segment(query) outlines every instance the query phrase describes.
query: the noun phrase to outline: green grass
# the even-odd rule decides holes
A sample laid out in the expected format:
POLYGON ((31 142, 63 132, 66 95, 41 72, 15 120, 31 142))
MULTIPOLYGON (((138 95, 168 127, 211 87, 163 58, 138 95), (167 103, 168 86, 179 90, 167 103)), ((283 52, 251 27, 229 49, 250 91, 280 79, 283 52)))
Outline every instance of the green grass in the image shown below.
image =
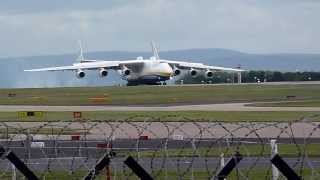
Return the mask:
POLYGON ((19 128, 15 128, 9 127, 11 128, 0 128, 0 137, 3 136, 5 136, 7 134, 29 134, 27 133, 33 134, 52 135, 56 134, 61 135, 81 134, 86 134, 90 133, 82 129, 78 129, 62 128, 24 128, 26 129, 19 128))
POLYGON ((256 84, 252 85, 229 85, 209 86, 205 85, 195 86, 148 86, 126 87, 92 87, 70 88, 53 88, 31 89, 0 89, 0 104, 23 105, 109 105, 153 105, 176 104, 183 104, 190 103, 194 104, 209 103, 243 102, 274 101, 288 100, 287 96, 295 96, 294 99, 305 100, 320 100, 320 85, 267 85, 256 84))
MULTIPOLYGON (((219 157, 223 153, 226 157, 230 157, 232 155, 238 150, 242 155, 246 156, 261 157, 261 156, 266 157, 271 157, 270 151, 271 153, 270 145, 253 145, 243 144, 236 146, 236 145, 228 147, 219 147, 215 146, 210 148, 206 147, 199 148, 195 151, 188 146, 184 148, 178 149, 168 149, 167 152, 163 149, 156 151, 141 151, 139 154, 140 157, 166 157, 166 152, 169 157, 191 157, 195 156, 206 157, 219 157)), ((281 156, 286 157, 299 157, 306 153, 310 157, 320 157, 319 148, 320 150, 320 144, 305 144, 307 145, 299 144, 300 145, 292 144, 279 144, 278 147, 281 156)), ((121 151, 117 153, 117 156, 125 156, 129 154, 132 156, 137 156, 137 153, 133 151, 129 152, 123 151, 122 153, 121 151)))
MULTIPOLYGON (((187 170, 183 170, 177 171, 170 169, 166 172, 163 168, 162 170, 156 170, 152 172, 149 172, 154 179, 159 180, 170 179, 191 179, 192 175, 196 180, 205 180, 211 177, 211 178, 216 174, 214 169, 208 171, 202 170, 197 170, 195 169, 192 173, 191 169, 187 170)), ((234 169, 228 177, 228 179, 233 180, 241 179, 260 180, 262 179, 271 180, 271 168, 251 168, 253 169, 245 168, 239 168, 238 174, 234 169)), ((82 179, 87 173, 87 171, 82 170, 78 170, 71 174, 70 171, 52 171, 44 173, 38 173, 37 175, 40 179, 53 180, 77 180, 82 179)), ((118 171, 112 173, 112 179, 129 179, 138 180, 137 175, 133 174, 131 170, 126 169, 126 171, 118 171)), ((300 169, 295 169, 295 172, 300 175, 305 179, 317 179, 320 173, 319 169, 314 169, 313 171, 310 169, 303 169, 300 173, 300 169)), ((0 178, 3 180, 11 180, 12 178, 10 172, 0 172, 0 178)), ((105 171, 95 179, 100 180, 106 180, 105 171)), ((23 179, 22 175, 18 172, 17 177, 19 179, 23 179)), ((284 179, 283 177, 279 179, 284 179)))
POLYGON ((263 103, 254 103, 249 105, 249 106, 264 107, 320 107, 320 100, 301 100, 297 101, 287 101, 281 102, 263 103))
MULTIPOLYGON (((311 121, 320 121, 320 112, 309 112, 287 111, 275 111, 259 112, 251 111, 253 112, 233 111, 181 111, 167 112, 159 111, 161 112, 149 111, 137 111, 139 112, 131 111, 120 112, 114 111, 94 111, 92 112, 82 112, 82 116, 81 121, 158 121, 169 122, 184 121, 186 122, 191 121, 232 122, 284 122, 295 121, 307 118, 311 121)), ((43 117, 20 117, 18 112, 0 112, 0 121, 5 122, 12 121, 31 122, 35 121, 38 122, 61 121, 79 121, 79 119, 73 119, 73 112, 44 112, 43 117)))
MULTIPOLYGON (((148 86, 126 87, 92 87, 70 88, 17 89, 0 89, 0 104, 15 105, 159 105, 182 104, 218 103, 237 102, 281 101, 288 100, 287 96, 295 96, 293 100, 297 100, 305 102, 312 102, 313 106, 320 105, 320 85, 260 85, 255 84, 251 85, 230 85, 208 86, 204 85, 196 86, 148 86)), ((269 122, 273 121, 284 122, 298 120, 308 116, 311 121, 320 121, 319 112, 240 112, 236 111, 226 112, 221 111, 215 112, 196 111, 158 112, 112 112, 99 111, 95 112, 83 112, 83 121, 151 121, 210 121, 233 122, 269 122)), ((17 112, 0 112, 0 121, 74 121, 72 112, 44 112, 44 117, 19 117, 17 112)), ((301 106, 308 106, 308 104, 302 104, 301 106)))

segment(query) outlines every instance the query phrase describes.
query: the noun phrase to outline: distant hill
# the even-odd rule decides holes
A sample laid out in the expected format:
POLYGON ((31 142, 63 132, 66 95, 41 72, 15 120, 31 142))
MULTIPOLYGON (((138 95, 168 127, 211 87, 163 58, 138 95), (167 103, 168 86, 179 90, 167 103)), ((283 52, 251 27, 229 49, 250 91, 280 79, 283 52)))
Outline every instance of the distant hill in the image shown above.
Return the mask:
MULTIPOLYGON (((107 78, 102 78, 98 77, 98 73, 94 71, 89 72, 85 79, 79 79, 75 78, 74 72, 23 72, 24 69, 38 68, 43 67, 52 66, 69 65, 74 62, 77 56, 76 54, 65 54, 63 55, 55 55, 28 57, 10 58, 4 58, 0 59, 0 64, 1 68, 0 75, 0 88, 44 87, 71 86, 101 86, 125 83, 115 73, 111 73, 107 78)), ((236 67, 240 64, 243 69, 254 70, 267 70, 290 71, 320 71, 320 54, 251 54, 225 49, 188 49, 184 50, 165 51, 160 52, 160 57, 164 59, 180 60, 187 61, 200 62, 212 65, 230 67, 236 67)), ((85 54, 85 58, 94 59, 117 60, 134 59, 139 56, 146 58, 151 57, 151 52, 137 52, 115 51, 104 51, 102 52, 90 52, 85 54)))

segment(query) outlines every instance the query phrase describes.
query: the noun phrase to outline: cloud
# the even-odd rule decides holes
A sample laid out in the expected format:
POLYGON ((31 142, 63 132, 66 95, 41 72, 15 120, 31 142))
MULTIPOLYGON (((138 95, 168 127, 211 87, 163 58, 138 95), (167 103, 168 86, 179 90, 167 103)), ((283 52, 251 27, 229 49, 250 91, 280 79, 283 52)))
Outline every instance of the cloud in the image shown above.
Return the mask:
POLYGON ((234 49, 246 52, 259 53, 295 52, 315 53, 319 52, 320 26, 318 22, 320 3, 310 0, 305 1, 291 0, 278 1, 274 0, 266 1, 251 0, 247 1, 223 0, 206 0, 202 1, 182 0, 172 1, 168 0, 114 1, 78 1, 74 0, 70 1, 57 0, 44 3, 39 0, 30 0, 28 6, 26 2, 10 1, 4 1, 0 9, 0 31, 1 37, 0 56, 14 56, 52 54, 68 53, 77 51, 76 43, 77 39, 83 39, 86 51, 107 50, 149 50, 148 44, 149 40, 155 40, 162 50, 186 48, 203 48, 214 47, 234 49))
POLYGON ((30 0, 26 1, 16 0, 2 0, 1 3, 0 10, 2 13, 11 14, 26 14, 35 13, 50 12, 48 13, 57 12, 68 11, 76 9, 79 10, 90 10, 88 9, 94 10, 109 9, 129 3, 133 3, 137 0, 124 1, 126 0, 107 0, 109 1, 101 0, 90 1, 84 0, 67 0, 69 1, 61 0, 48 1, 38 0, 30 0))

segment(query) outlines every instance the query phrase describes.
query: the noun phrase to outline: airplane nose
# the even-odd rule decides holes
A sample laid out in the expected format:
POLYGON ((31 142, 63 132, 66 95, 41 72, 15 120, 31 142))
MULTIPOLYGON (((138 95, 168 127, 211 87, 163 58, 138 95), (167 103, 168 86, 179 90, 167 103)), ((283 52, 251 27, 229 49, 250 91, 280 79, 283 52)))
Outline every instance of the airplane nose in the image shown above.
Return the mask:
POLYGON ((173 76, 174 73, 172 68, 168 63, 167 66, 166 71, 167 69, 166 73, 169 75, 167 76, 173 76))
POLYGON ((169 64, 167 63, 161 63, 156 67, 158 67, 157 70, 159 75, 166 77, 170 77, 173 76, 173 70, 169 64))

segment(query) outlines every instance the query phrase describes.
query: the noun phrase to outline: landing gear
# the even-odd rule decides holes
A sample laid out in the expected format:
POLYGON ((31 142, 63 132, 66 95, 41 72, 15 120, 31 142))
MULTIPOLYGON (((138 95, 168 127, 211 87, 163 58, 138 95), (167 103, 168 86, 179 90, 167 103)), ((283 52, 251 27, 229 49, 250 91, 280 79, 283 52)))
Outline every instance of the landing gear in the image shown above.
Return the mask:
POLYGON ((162 81, 164 82, 161 82, 161 85, 167 85, 166 81, 162 81))
POLYGON ((131 86, 144 85, 167 85, 166 81, 143 81, 145 82, 141 81, 128 81, 127 86, 131 86))

